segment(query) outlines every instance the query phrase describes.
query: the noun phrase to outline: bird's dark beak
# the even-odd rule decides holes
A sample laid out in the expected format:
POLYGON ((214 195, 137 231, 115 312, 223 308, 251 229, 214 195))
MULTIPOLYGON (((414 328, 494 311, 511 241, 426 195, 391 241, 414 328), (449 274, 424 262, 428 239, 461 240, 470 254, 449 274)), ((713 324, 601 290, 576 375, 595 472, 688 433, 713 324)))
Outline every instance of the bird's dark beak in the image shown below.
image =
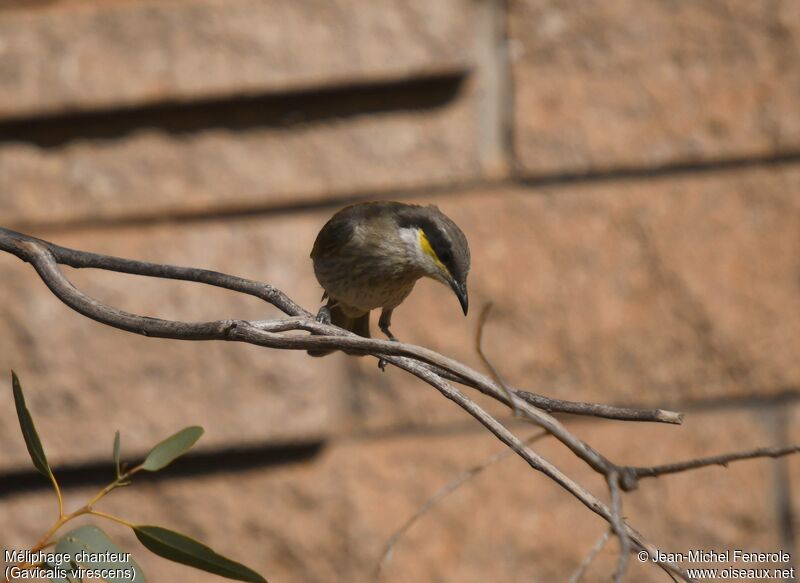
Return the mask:
POLYGON ((467 290, 466 283, 460 284, 456 281, 452 280, 450 284, 452 289, 458 298, 464 314, 466 316, 468 312, 468 295, 467 290))

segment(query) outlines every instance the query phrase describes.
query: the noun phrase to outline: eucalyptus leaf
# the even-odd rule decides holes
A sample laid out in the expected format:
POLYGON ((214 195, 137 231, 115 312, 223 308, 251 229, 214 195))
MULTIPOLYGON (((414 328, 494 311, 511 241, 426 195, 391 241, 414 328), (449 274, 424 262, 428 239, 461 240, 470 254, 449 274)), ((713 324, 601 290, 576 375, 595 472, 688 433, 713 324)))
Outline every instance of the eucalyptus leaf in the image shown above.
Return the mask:
POLYGON ((180 431, 156 445, 148 454, 142 465, 142 469, 149 471, 157 471, 165 467, 179 457, 188 452, 202 435, 204 431, 202 427, 196 426, 191 426, 180 431))
POLYGON ((88 569, 125 570, 131 576, 111 577, 106 577, 102 580, 111 583, 147 583, 140 567, 130 555, 121 549, 98 527, 91 525, 87 525, 71 530, 60 539, 55 548, 55 552, 67 555, 71 563, 76 563, 88 569), (106 560, 114 558, 111 554, 118 556, 118 560, 106 560))
POLYGON ((166 559, 235 580, 253 583, 266 583, 265 579, 259 574, 247 567, 218 554, 203 544, 187 536, 158 526, 139 525, 134 527, 135 535, 144 546, 154 553, 166 559))
POLYGON ((16 410, 24 440, 30 456, 35 467, 38 471, 48 478, 52 478, 52 473, 45 455, 41 442, 34 425, 32 418, 28 409, 27 409, 21 385, 17 376, 12 370, 12 386, 16 410))
POLYGON ((113 454, 116 476, 118 480, 121 476, 120 453, 120 433, 118 429, 115 433, 113 448, 113 454))

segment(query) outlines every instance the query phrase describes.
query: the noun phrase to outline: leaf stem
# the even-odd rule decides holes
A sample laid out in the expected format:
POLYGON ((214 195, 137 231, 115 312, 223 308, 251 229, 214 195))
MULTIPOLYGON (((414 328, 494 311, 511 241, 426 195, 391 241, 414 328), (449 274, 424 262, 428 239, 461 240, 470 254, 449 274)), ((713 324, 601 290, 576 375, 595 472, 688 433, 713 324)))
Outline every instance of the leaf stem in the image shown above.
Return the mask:
POLYGON ((91 510, 94 505, 114 489, 118 487, 136 473, 142 469, 142 465, 139 465, 124 473, 99 491, 85 506, 86 509, 91 510))
POLYGON ((64 504, 61 489, 52 471, 49 472, 49 477, 54 488, 58 501, 58 505, 59 519, 64 518, 64 504))
POLYGON ((104 512, 93 510, 89 510, 87 513, 94 516, 101 517, 125 526, 129 528, 134 529, 135 525, 123 519, 113 515, 104 512))

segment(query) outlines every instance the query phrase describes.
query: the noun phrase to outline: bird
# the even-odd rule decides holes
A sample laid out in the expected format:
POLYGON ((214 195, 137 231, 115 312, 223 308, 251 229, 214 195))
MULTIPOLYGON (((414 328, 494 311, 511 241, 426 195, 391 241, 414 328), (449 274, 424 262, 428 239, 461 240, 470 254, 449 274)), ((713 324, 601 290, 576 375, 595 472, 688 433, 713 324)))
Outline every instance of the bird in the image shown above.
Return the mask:
MULTIPOLYGON (((322 228, 316 238, 310 255, 317 280, 324 290, 322 301, 327 300, 317 315, 317 321, 338 326, 364 337, 370 338, 370 314, 373 309, 381 309, 378 327, 390 340, 397 340, 390 329, 393 310, 407 298, 419 278, 428 277, 449 287, 456 295, 465 316, 468 312, 467 278, 470 268, 470 251, 466 237, 461 229, 435 205, 424 206, 390 201, 371 201, 349 205, 336 212, 322 228)), ((308 349, 310 356, 323 356, 334 351, 330 349, 308 349)), ((383 371, 386 363, 382 361, 378 363, 383 371)))

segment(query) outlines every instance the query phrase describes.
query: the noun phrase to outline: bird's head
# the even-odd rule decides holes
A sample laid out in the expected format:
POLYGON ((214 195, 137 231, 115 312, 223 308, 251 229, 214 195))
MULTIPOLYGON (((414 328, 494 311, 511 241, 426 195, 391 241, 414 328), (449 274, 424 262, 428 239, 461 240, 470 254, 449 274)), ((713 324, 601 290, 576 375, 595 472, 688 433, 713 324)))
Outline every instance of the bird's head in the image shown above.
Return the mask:
POLYGON ((466 316, 468 309, 467 277, 470 269, 470 252, 466 237, 459 227, 435 206, 431 205, 426 207, 412 207, 398 218, 398 222, 413 253, 415 264, 423 274, 450 287, 456 295, 466 316))

